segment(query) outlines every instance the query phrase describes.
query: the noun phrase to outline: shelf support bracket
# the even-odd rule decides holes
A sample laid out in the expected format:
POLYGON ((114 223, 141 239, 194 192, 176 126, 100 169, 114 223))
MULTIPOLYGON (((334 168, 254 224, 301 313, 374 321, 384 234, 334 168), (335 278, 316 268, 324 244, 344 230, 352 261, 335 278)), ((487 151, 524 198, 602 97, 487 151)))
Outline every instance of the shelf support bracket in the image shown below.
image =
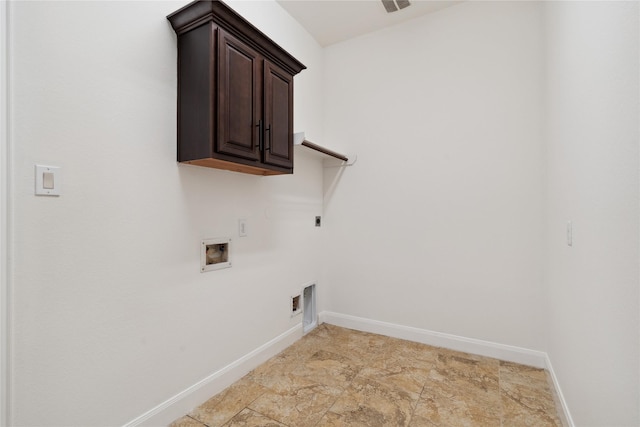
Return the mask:
POLYGON ((324 168, 331 168, 352 166, 355 162, 357 160, 357 156, 351 160, 346 155, 342 154, 330 149, 306 140, 304 132, 299 132, 294 134, 294 145, 300 145, 330 157, 341 161, 346 163, 336 166, 328 166, 324 168))

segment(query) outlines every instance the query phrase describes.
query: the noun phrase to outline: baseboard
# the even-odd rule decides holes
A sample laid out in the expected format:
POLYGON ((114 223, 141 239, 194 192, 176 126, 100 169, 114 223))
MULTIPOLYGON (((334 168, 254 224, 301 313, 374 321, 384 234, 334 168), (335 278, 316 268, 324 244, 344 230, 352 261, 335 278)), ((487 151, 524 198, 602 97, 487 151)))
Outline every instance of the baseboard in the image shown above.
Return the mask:
POLYGON ((426 344, 498 359, 540 368, 546 368, 547 355, 543 352, 486 341, 469 338, 412 327, 395 324, 347 315, 324 311, 320 313, 321 322, 352 329, 379 334, 426 344))
POLYGON ((555 389, 555 393, 554 397, 556 400, 556 405, 560 410, 559 414, 562 419, 563 425, 569 427, 575 427, 575 423, 574 423, 572 418, 566 401, 563 395, 559 382, 555 373, 552 366, 550 358, 547 353, 546 358, 546 368, 551 378, 553 388, 555 389))
POLYGON ((302 337, 302 324, 299 324, 273 339, 234 362, 215 372, 138 417, 124 425, 124 427, 135 427, 167 425, 186 414, 212 396, 222 391, 255 368, 291 345, 302 337))

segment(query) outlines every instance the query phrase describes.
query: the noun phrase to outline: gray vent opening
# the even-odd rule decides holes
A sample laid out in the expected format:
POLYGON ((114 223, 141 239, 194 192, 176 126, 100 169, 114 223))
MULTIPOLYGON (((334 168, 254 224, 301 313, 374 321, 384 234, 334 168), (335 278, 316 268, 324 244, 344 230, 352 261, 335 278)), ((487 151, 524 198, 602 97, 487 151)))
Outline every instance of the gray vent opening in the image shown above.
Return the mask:
POLYGON ((381 0, 381 1, 387 12, 387 13, 391 13, 396 11, 400 9, 404 9, 410 5, 410 1, 408 0, 381 0))

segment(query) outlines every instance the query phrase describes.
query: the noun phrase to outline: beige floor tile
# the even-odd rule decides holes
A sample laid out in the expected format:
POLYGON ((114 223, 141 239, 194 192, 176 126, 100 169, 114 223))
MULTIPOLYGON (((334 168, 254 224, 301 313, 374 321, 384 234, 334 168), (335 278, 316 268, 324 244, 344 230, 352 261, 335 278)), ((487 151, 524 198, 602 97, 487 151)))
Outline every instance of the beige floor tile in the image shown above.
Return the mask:
POLYGON ((363 377, 357 376, 343 394, 331 408, 331 412, 340 415, 341 419, 349 425, 390 426, 396 427, 407 426, 417 399, 411 394, 401 390, 395 389, 379 382, 363 377))
POLYGON ((417 406, 413 417, 410 426, 428 426, 433 425, 437 426, 458 427, 473 427, 477 426, 488 427, 501 427, 501 419, 486 412, 480 406, 470 405, 463 401, 453 400, 446 398, 441 399, 432 401, 427 399, 421 399, 417 406))
POLYGON ((320 350, 306 360, 304 364, 296 367, 291 373, 295 376, 305 378, 312 381, 329 386, 345 388, 353 379, 361 369, 362 366, 346 356, 324 350, 320 350))
POLYGON ((436 365, 437 355, 436 348, 417 343, 412 343, 401 340, 389 338, 384 350, 373 354, 361 371, 360 375, 386 383, 405 391, 419 395, 432 370, 436 365))
POLYGON ((500 366, 500 360, 470 354, 448 351, 440 351, 437 357, 436 364, 437 368, 444 371, 447 375, 457 377, 469 377, 478 375, 498 379, 500 366))
POLYGON ((323 349, 331 343, 331 338, 329 338, 325 325, 320 325, 315 329, 277 355, 272 360, 276 362, 285 359, 291 362, 295 360, 299 361, 303 361, 307 359, 316 352, 323 349))
POLYGON ((361 371, 359 375, 367 378, 381 382, 391 387, 408 393, 417 399, 422 391, 425 383, 429 377, 431 371, 410 366, 397 366, 384 369, 366 366, 361 371))
POLYGON ((198 421, 188 416, 184 416, 170 424, 170 427, 206 427, 205 425, 198 421))
POLYGON ((268 390, 264 387, 245 378, 210 399, 192 411, 189 416, 205 424, 209 427, 218 427, 223 425, 240 412, 252 402, 268 390))
POLYGON ((333 413, 334 412, 328 411, 315 427, 373 427, 366 420, 361 422, 348 417, 333 413))
POLYGON ((558 418, 552 393, 549 389, 532 387, 527 385, 508 383, 503 383, 501 390, 501 397, 503 412, 503 426, 525 426, 529 427, 536 426, 562 426, 561 422, 558 418))
MULTIPOLYGON (((256 382, 273 391, 279 393, 291 393, 302 388, 309 387, 320 386, 318 382, 304 377, 295 375, 289 371, 285 373, 280 373, 272 375, 263 376, 252 378, 256 382)), ((338 387, 333 387, 341 392, 343 390, 338 387)), ((325 387, 329 388, 329 386, 325 386, 325 387)))
POLYGON ((439 354, 439 348, 424 344, 393 338, 388 338, 387 347, 384 354, 389 358, 393 360, 409 361, 423 363, 430 365, 436 362, 439 354))
POLYGON ((509 362, 504 362, 500 361, 500 379, 501 383, 507 383, 523 385, 548 390, 550 391, 549 383, 546 370, 522 365, 509 362))
POLYGON ((499 362, 493 359, 481 358, 463 354, 443 354, 438 357, 438 361, 435 368, 431 371, 429 380, 425 384, 424 393, 431 390, 436 390, 437 394, 453 400, 461 400, 467 401, 475 399, 488 405, 496 405, 499 400, 499 362))
POLYGON ((238 414, 229 421, 224 427, 287 427, 287 426, 249 409, 244 409, 238 414))
POLYGON ((370 427, 393 426, 425 427, 494 426, 498 427, 561 426, 556 410, 553 391, 546 371, 494 359, 358 331, 323 324, 284 351, 257 368, 237 383, 173 423, 171 427, 239 427, 275 426, 296 427, 370 427))
POLYGON ((423 420, 422 424, 427 425, 427 421, 439 426, 500 426, 501 420, 501 403, 499 389, 499 364, 496 360, 461 353, 449 352, 440 352, 437 363, 425 385, 414 415, 413 421, 417 424, 419 420, 423 420))
POLYGON ((250 410, 251 409, 290 426, 314 426, 323 416, 334 403, 342 391, 337 389, 321 385, 314 385, 316 386, 305 387, 289 392, 282 392, 268 391, 261 396, 249 405, 250 410))
POLYGON ((365 364, 375 353, 385 350, 388 338, 380 335, 363 332, 350 330, 326 324, 322 324, 312 332, 306 336, 304 341, 308 342, 309 347, 342 355, 347 357, 357 364, 365 364))
POLYGON ((284 391, 306 385, 315 384, 315 382, 293 375, 293 371, 304 367, 304 361, 298 358, 295 353, 286 351, 280 354, 271 359, 249 373, 246 378, 251 380, 263 386, 278 391, 284 391))
POLYGON ((372 358, 388 349, 388 344, 389 338, 384 336, 360 331, 356 331, 345 333, 346 329, 340 328, 341 333, 334 333, 335 337, 330 343, 329 347, 324 348, 330 351, 347 356, 356 363, 363 364, 367 363, 372 358))

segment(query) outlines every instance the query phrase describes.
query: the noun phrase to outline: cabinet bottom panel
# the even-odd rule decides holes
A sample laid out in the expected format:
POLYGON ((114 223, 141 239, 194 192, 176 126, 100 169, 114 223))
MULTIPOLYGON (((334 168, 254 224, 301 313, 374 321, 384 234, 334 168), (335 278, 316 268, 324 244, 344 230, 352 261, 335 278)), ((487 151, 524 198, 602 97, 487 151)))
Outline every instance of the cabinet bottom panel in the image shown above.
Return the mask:
POLYGON ((292 174, 293 170, 283 171, 273 170, 247 165, 240 164, 228 161, 210 158, 203 158, 205 159, 200 159, 181 162, 181 163, 226 170, 237 172, 266 176, 271 175, 292 174))

